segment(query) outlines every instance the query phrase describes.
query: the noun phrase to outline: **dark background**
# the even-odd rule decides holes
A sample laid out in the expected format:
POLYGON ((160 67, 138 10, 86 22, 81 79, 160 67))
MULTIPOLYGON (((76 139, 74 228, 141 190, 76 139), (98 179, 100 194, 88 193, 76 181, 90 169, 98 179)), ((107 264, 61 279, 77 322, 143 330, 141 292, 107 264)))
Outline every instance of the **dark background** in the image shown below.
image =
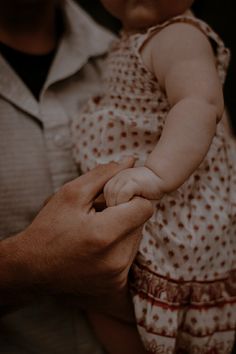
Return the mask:
MULTIPOLYGON (((196 15, 205 20, 218 32, 224 41, 227 47, 229 47, 231 51, 231 61, 225 86, 225 101, 230 113, 232 125, 236 135, 236 104, 234 104, 234 95, 236 88, 236 46, 235 30, 233 30, 233 19, 234 11, 233 0, 196 0, 193 8, 196 15)), ((94 17, 96 21, 115 32, 119 31, 120 26, 119 22, 110 16, 103 8, 97 0, 76 0, 83 7, 94 17)))

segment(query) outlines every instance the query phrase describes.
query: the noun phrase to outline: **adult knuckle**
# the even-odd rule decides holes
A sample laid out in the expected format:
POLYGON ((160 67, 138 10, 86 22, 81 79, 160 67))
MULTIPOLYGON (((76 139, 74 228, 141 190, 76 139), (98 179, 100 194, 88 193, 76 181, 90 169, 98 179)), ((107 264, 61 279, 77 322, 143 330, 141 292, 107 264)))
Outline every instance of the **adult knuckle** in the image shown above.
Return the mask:
POLYGON ((67 203, 71 203, 75 201, 75 191, 71 183, 67 183, 61 187, 59 191, 60 196, 63 200, 63 201, 67 203))
POLYGON ((88 197, 91 193, 91 185, 89 184, 84 184, 80 189, 79 187, 76 191, 76 194, 78 199, 87 199, 88 197))

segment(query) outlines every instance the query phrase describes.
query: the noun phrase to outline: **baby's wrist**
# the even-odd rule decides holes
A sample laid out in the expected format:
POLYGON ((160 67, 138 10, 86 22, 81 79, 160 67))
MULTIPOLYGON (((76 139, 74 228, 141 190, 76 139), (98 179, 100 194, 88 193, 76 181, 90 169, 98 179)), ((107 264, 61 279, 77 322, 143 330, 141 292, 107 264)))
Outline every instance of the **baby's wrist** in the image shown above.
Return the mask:
POLYGON ((158 200, 162 198, 166 192, 165 189, 165 184, 163 179, 157 174, 156 173, 151 167, 146 164, 142 167, 147 170, 147 172, 152 174, 154 183, 155 185, 156 194, 155 199, 159 199, 158 200))

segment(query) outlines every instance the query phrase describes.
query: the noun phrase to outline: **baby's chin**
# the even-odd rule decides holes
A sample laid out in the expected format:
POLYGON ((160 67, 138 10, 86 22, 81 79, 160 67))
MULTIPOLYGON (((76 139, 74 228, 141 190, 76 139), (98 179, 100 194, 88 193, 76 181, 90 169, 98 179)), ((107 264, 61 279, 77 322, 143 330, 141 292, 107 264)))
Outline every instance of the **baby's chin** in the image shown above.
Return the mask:
POLYGON ((120 20, 122 21, 124 29, 129 31, 138 32, 163 23, 168 20, 183 13, 187 10, 187 6, 183 6, 175 7, 170 8, 165 11, 160 10, 147 7, 147 6, 140 4, 135 7, 130 7, 128 2, 124 18, 120 20))
POLYGON ((159 19, 152 15, 149 11, 145 11, 145 9, 136 9, 128 13, 123 21, 123 27, 128 30, 133 31, 137 31, 144 30, 148 28, 156 25, 159 23, 159 19))
POLYGON ((125 19, 123 21, 123 28, 129 31, 141 31, 153 26, 160 24, 162 21, 162 19, 154 13, 152 13, 144 8, 140 7, 136 9, 135 9, 127 14, 125 19))

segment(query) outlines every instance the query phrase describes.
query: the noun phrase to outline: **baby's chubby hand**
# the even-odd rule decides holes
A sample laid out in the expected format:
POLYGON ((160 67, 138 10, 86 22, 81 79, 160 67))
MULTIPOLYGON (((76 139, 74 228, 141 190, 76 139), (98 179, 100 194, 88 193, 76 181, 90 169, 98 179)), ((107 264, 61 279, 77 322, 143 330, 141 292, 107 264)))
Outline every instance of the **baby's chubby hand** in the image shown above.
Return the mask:
POLYGON ((162 187, 164 182, 149 168, 144 166, 145 167, 137 167, 131 168, 124 170, 117 174, 111 179, 107 182, 104 188, 104 195, 106 202, 107 206, 112 206, 127 202, 135 196, 140 196, 150 200, 159 199, 163 196, 164 192, 162 187))

